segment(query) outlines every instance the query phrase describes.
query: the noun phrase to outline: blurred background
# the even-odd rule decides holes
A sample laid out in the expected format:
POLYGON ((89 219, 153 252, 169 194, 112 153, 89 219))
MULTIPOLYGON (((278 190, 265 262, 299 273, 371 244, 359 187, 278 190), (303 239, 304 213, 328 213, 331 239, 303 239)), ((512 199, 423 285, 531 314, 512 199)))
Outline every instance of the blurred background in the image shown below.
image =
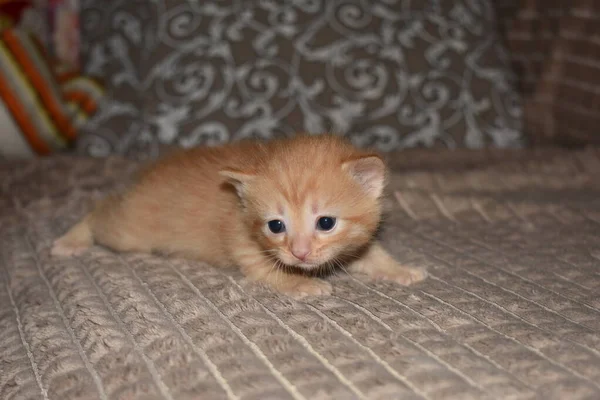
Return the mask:
POLYGON ((328 131, 349 136, 357 146, 372 146, 384 152, 417 147, 466 148, 521 148, 527 146, 583 146, 600 142, 596 129, 599 103, 600 30, 597 26, 600 6, 592 1, 404 1, 210 1, 176 0, 161 1, 119 0, 0 0, 0 25, 2 30, 1 73, 5 80, 0 98, 0 158, 29 158, 66 150, 97 157, 119 154, 135 158, 155 158, 166 148, 219 144, 250 137, 267 138, 292 135, 299 131, 318 133, 328 131))

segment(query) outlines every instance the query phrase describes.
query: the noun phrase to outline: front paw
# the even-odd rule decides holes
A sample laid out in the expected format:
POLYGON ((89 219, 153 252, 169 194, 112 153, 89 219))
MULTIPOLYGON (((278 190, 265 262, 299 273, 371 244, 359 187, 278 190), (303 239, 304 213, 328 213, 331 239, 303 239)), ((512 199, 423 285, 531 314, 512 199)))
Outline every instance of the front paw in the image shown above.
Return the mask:
POLYGON ((296 299, 301 299, 310 296, 317 296, 330 295, 332 292, 332 285, 325 280, 313 278, 302 278, 294 281, 284 287, 279 288, 280 291, 296 299))
POLYGON ((393 281, 399 284, 406 286, 422 281, 427 278, 428 274, 426 270, 424 269, 408 267, 398 265, 393 268, 382 270, 374 271, 373 278, 377 279, 393 281))
POLYGON ((53 257, 69 257, 82 255, 84 253, 90 248, 89 243, 84 242, 80 242, 67 237, 62 237, 64 238, 57 239, 53 244, 51 248, 50 253, 53 257))

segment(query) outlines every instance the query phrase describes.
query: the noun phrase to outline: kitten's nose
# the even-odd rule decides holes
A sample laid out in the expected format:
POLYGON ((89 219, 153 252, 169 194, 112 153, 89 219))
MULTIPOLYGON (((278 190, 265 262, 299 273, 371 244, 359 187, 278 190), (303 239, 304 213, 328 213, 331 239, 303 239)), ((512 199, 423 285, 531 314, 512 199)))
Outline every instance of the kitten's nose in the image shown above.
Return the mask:
POLYGON ((302 242, 298 243, 293 243, 291 248, 291 252, 293 256, 302 261, 305 261, 307 257, 310 253, 310 247, 307 243, 303 243, 302 242))
POLYGON ((310 252, 308 249, 292 249, 292 254, 298 259, 305 262, 306 258, 310 252))

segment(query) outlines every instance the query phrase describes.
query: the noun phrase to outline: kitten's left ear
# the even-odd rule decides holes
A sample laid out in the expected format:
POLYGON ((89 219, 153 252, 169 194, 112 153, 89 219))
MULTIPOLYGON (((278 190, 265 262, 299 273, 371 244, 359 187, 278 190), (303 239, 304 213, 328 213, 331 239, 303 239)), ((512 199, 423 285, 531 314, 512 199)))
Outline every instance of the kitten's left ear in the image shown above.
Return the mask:
POLYGON ((369 155, 364 157, 348 160, 342 164, 342 168, 350 174, 363 188, 370 196, 377 198, 381 196, 385 185, 386 174, 386 170, 384 162, 379 156, 373 155, 369 155))
POLYGON ((243 197, 248 184, 252 182, 256 175, 249 173, 243 172, 236 169, 226 168, 219 171, 220 175, 226 178, 226 181, 230 184, 237 190, 238 196, 243 197))

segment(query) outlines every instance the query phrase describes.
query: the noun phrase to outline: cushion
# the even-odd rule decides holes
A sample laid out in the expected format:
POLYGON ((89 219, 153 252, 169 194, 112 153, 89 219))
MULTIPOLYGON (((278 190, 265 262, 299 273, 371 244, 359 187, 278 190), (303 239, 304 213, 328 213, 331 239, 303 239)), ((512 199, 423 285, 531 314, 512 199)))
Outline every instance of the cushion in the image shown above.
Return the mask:
POLYGON ((19 23, 25 13, 34 7, 32 0, 0 0, 0 28, 2 29, 13 26, 19 23))
POLYGON ((64 149, 72 145, 77 135, 77 131, 88 118, 96 110, 98 101, 102 95, 102 89, 93 79, 83 77, 76 71, 55 71, 44 50, 33 36, 19 29, 8 28, 0 32, 0 122, 2 126, 0 133, 0 156, 7 158, 28 157, 35 155, 45 155, 58 150, 64 149))
POLYGON ((165 2, 137 1, 123 2, 108 10, 102 0, 90 0, 82 4, 83 66, 88 73, 103 75, 110 84, 111 101, 90 121, 80 142, 81 152, 98 156, 116 153, 145 156, 156 155, 160 145, 184 146, 212 145, 250 137, 270 138, 290 135, 298 131, 321 132, 328 131, 350 136, 355 144, 385 151, 410 147, 519 147, 525 142, 521 126, 521 105, 505 50, 498 38, 494 10, 489 0, 444 2, 431 0, 418 2, 362 1, 255 1, 235 2, 170 0, 165 2))

